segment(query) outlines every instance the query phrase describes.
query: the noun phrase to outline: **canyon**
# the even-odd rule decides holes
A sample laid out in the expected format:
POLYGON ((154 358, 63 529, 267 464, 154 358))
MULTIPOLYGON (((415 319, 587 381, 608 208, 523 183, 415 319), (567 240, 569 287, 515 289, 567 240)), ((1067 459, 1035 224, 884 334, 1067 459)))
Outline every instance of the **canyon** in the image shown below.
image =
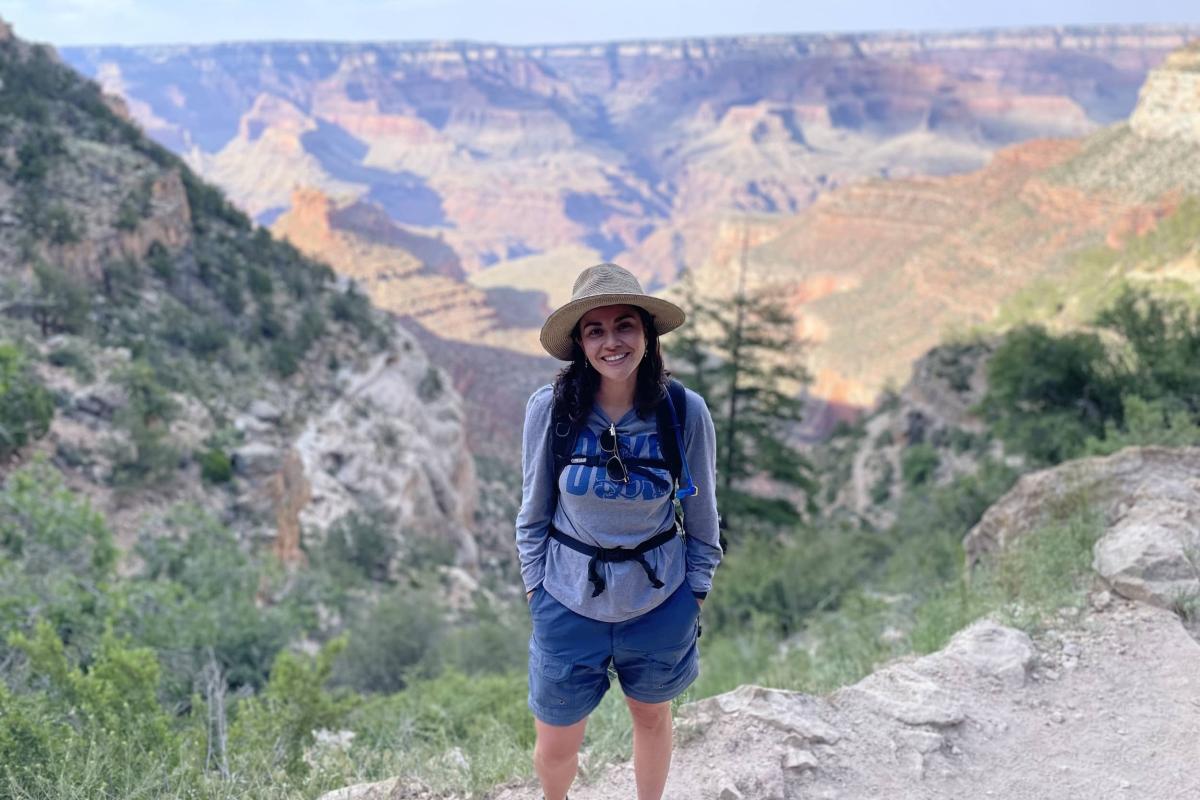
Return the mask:
POLYGON ((1192 72, 1175 52, 1200 31, 1187 27, 1131 26, 912 34, 770 36, 513 47, 483 43, 249 43, 203 46, 66 48, 64 59, 125 101, 133 118, 223 189, 256 220, 364 285, 375 303, 402 316, 467 397, 472 442, 504 453, 512 448, 527 390, 551 378, 554 367, 536 345, 536 329, 583 265, 610 258, 634 270, 649 289, 667 291, 684 268, 717 295, 734 287, 746 239, 748 286, 788 298, 813 376, 809 434, 819 436, 907 377, 911 363, 941 338, 989 325, 1025 291, 1074 273, 1079 251, 1149 230, 1195 188, 1195 127, 1180 101, 1192 72), (486 373, 503 388, 476 388, 486 373))

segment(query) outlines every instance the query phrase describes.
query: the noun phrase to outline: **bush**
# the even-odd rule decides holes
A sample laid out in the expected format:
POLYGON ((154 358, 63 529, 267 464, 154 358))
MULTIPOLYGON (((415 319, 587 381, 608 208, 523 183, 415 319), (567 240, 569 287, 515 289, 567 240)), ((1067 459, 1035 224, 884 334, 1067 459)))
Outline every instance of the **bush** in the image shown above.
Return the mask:
POLYGON ((222 450, 214 448, 204 452, 200 459, 202 478, 209 483, 215 484, 227 483, 232 480, 233 472, 231 458, 222 450))
POLYGON ((406 588, 396 588, 371 605, 360 609, 358 617, 350 627, 348 645, 337 663, 334 675, 336 681, 362 692, 394 692, 402 690, 411 680, 436 674, 438 665, 432 662, 443 633, 442 609, 435 593, 414 591, 406 588))
POLYGON ((292 777, 307 774, 308 767, 303 757, 306 749, 313 744, 316 729, 339 729, 357 701, 341 693, 331 693, 324 688, 331 676, 334 661, 345 646, 344 640, 335 639, 324 646, 314 660, 285 651, 279 654, 271 668, 270 680, 263 694, 239 703, 229 737, 231 760, 237 773, 262 769, 267 775, 278 769, 292 777), (273 745, 265 750, 267 764, 257 760, 264 752, 263 743, 273 745))
POLYGON ((48 207, 41 225, 41 229, 46 237, 52 244, 61 245, 77 242, 81 239, 79 227, 70 213, 60 202, 48 207))
POLYGON ((172 727, 170 717, 157 703, 158 667, 152 652, 106 633, 94 660, 85 671, 75 659, 70 658, 52 626, 42 620, 32 635, 15 634, 9 642, 24 654, 30 674, 38 677, 24 697, 16 698, 0 688, 0 747, 0 775, 15 780, 34 796, 57 796, 63 783, 87 796, 128 796, 150 775, 169 771, 180 762, 181 742, 172 727), (99 749, 107 756, 98 765, 91 757, 99 749), (9 720, 9 709, 16 710, 15 719, 9 720))
POLYGON ((743 629, 763 617, 782 636, 801 630, 807 617, 814 612, 837 608, 842 597, 868 573, 883 544, 879 539, 868 533, 851 529, 800 529, 786 539, 762 534, 746 536, 725 558, 720 569, 720 588, 705 605, 705 617, 714 633, 743 629))
POLYGON ((71 370, 77 378, 85 383, 89 383, 95 380, 95 370, 89 358, 80 347, 73 345, 64 345, 50 352, 47 357, 47 361, 54 366, 71 370))
POLYGON ((400 539, 394 518, 382 512, 364 512, 354 511, 342 517, 327 531, 322 552, 322 566, 333 574, 343 576, 343 580, 356 581, 363 579, 380 582, 389 581, 391 563, 398 553, 400 539))
POLYGON ((178 406, 169 393, 158 381, 153 368, 144 360, 137 360, 116 375, 117 381, 126 392, 127 404, 114 415, 116 426, 126 434, 126 440, 115 439, 109 440, 109 456, 113 460, 112 485, 120 487, 139 487, 162 481, 171 475, 179 465, 179 453, 171 443, 168 434, 169 424, 178 411, 178 406))
POLYGON ((118 620, 119 628, 157 651, 165 669, 164 693, 171 702, 187 703, 195 681, 213 656, 230 688, 260 688, 266 684, 271 663, 286 644, 301 628, 301 616, 287 601, 260 606, 260 596, 269 596, 275 591, 278 578, 259 561, 243 551, 233 534, 198 508, 182 506, 175 509, 150 532, 143 532, 135 548, 143 567, 123 589, 122 612, 118 620))
POLYGON ((1039 326, 1026 326, 1008 334, 988 363, 988 389, 979 409, 1010 451, 1024 454, 1038 464, 1055 464, 1079 454, 1089 436, 1102 436, 1107 422, 1120 422, 1122 410, 1120 402, 1121 380, 1098 335, 1078 333, 1055 337, 1039 326))
POLYGON ((41 438, 48 433, 54 410, 52 397, 32 370, 21 351, 13 345, 0 343, 0 462, 4 461, 31 441, 41 438))
POLYGON ((77 334, 84 332, 90 325, 91 298, 86 284, 60 268, 38 261, 33 267, 38 286, 35 296, 34 322, 39 325, 43 337, 58 332, 77 334))
POLYGON ((4 653, 3 638, 14 632, 31 633, 31 619, 37 615, 55 627, 56 635, 74 651, 84 655, 92 652, 111 601, 106 588, 114 576, 117 553, 111 534, 101 516, 83 499, 66 489, 59 474, 41 458, 11 473, 0 491, 0 653, 4 653))
POLYGON ((356 330, 362 339, 368 339, 379 333, 372 315, 372 308, 370 302, 357 288, 355 284, 351 284, 345 292, 334 292, 329 301, 329 312, 333 319, 349 326, 356 330))
POLYGON ((18 168, 14 176, 19 183, 38 184, 43 181, 56 161, 67 153, 61 135, 48 126, 36 125, 29 128, 24 141, 19 147, 17 153, 18 168))
POLYGON ((417 390, 418 397, 425 403, 429 403, 440 397, 444 389, 440 373, 435 367, 429 366, 418 385, 417 390))
POLYGON ((168 249, 156 240, 150 246, 147 253, 147 265, 154 274, 161 280, 168 283, 175 278, 175 270, 168 249))
POLYGON ((933 478, 940 463, 940 458, 937 452, 930 444, 921 443, 910 447, 904 450, 901 457, 901 472, 906 487, 912 489, 929 481, 933 478))

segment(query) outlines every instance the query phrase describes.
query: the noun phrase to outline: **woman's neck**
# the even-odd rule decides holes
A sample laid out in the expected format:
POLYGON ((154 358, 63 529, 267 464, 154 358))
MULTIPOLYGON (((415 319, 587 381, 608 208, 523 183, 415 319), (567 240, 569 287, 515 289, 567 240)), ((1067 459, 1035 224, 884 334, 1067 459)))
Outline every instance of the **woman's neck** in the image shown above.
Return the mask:
POLYGON ((631 377, 628 381, 618 382, 602 379, 595 395, 595 402, 612 417, 612 412, 623 412, 632 407, 636 390, 636 375, 631 377))

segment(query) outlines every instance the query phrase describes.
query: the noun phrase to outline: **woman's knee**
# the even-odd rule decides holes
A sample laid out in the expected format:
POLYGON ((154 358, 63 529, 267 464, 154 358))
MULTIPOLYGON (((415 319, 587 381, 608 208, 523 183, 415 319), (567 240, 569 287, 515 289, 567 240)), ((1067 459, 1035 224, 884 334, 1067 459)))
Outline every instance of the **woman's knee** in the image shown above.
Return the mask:
POLYGON ((545 763, 557 763, 574 757, 578 752, 582 743, 587 718, 568 726, 557 726, 534 720, 537 737, 535 748, 535 758, 545 763))
POLYGON ((649 730, 657 729, 665 726, 669 727, 672 721, 671 708, 671 702, 667 701, 656 703, 645 703, 634 699, 626 696, 626 702, 630 710, 634 726, 649 730))

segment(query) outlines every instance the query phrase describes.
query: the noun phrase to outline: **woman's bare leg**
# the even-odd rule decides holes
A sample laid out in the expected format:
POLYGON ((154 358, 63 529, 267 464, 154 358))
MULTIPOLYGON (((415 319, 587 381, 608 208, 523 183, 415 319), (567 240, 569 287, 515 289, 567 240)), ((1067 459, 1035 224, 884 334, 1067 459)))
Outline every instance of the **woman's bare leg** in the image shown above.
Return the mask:
POLYGON ((666 783, 671 760, 673 741, 673 731, 670 701, 650 704, 625 697, 633 718, 633 734, 634 768, 638 800, 660 800, 666 783))
POLYGON ((535 718, 536 742, 534 752, 534 766, 542 786, 545 800, 563 800, 576 775, 578 767, 578 755, 587 722, 586 718, 570 726, 558 726, 547 724, 535 718))

